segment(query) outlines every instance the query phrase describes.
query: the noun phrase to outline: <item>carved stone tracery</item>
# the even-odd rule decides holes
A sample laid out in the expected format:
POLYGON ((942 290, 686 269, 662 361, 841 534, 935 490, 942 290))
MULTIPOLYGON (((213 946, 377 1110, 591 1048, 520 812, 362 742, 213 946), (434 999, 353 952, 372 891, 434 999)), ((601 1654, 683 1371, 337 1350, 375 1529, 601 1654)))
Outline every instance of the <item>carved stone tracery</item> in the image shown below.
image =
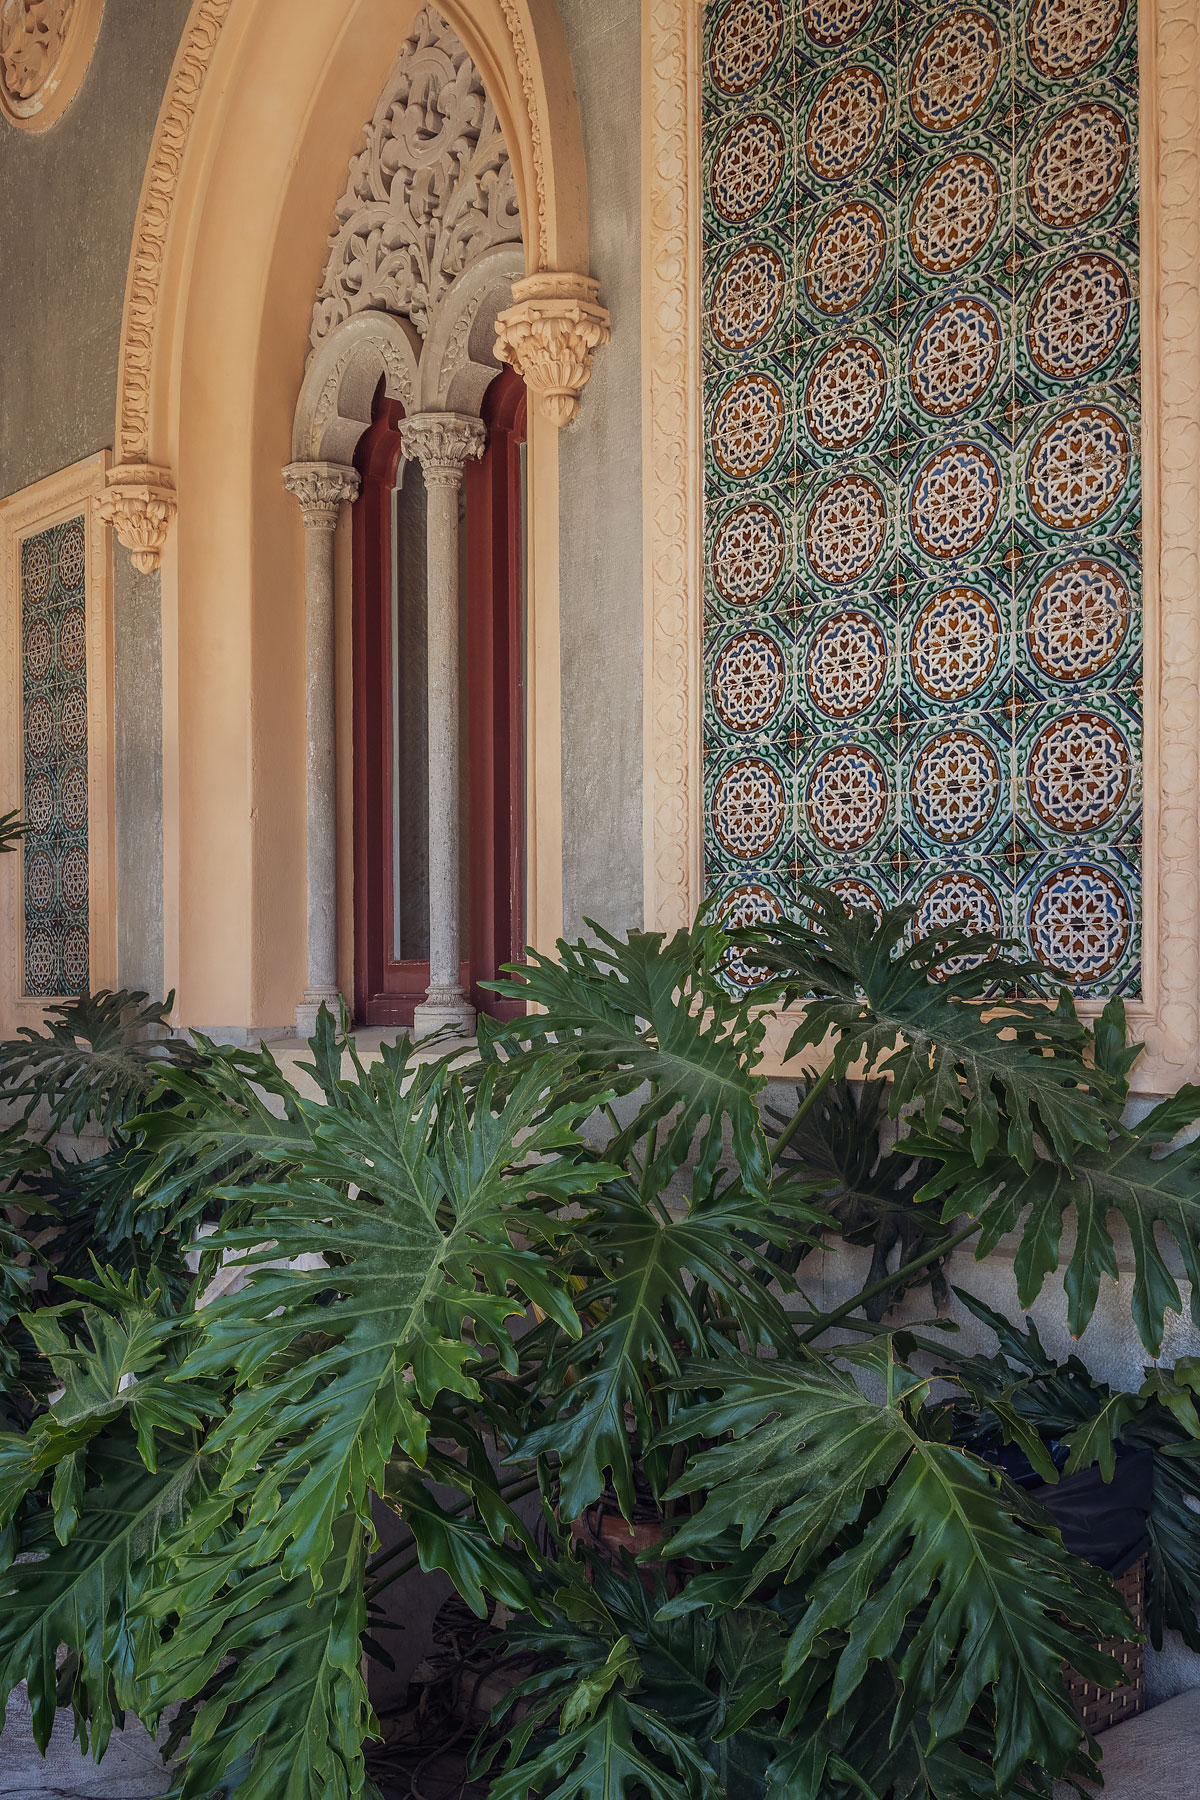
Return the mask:
POLYGON ((350 316, 370 308, 407 316, 423 337, 428 334, 432 317, 454 281, 494 245, 521 242, 522 228, 509 152, 481 78, 462 42, 431 7, 419 12, 350 168, 348 184, 336 208, 337 227, 314 307, 311 337, 314 348, 350 316))

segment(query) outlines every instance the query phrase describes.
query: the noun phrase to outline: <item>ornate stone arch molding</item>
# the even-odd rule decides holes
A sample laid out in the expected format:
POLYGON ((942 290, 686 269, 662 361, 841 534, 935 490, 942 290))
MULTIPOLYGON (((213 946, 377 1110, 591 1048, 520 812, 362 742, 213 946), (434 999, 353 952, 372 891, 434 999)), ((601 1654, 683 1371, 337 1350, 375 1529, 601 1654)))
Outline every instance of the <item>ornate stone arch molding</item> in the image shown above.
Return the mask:
MULTIPOLYGON (((607 341, 610 326, 589 271, 586 182, 577 102, 562 28, 552 0, 446 0, 442 9, 479 69, 511 155, 516 201, 525 220, 524 259, 500 333, 500 354, 519 368, 533 390, 547 392, 547 415, 560 425, 576 415, 578 390, 588 378, 592 351, 607 341), (573 403, 563 406, 563 369, 574 384, 573 403)), ((144 572, 157 568, 179 503, 169 449, 172 383, 178 381, 178 340, 167 316, 181 304, 179 286, 192 246, 184 240, 209 179, 211 144, 205 142, 218 113, 231 111, 228 88, 207 98, 209 72, 219 53, 233 66, 239 51, 226 40, 232 0, 194 0, 159 116, 136 219, 122 328, 115 435, 116 456, 99 509, 144 572)), ((290 30, 337 46, 349 39, 362 15, 382 12, 382 0, 261 0, 243 0, 235 30, 241 45, 249 44, 257 27, 286 12, 290 30)), ((389 8, 397 35, 404 30, 405 8, 389 8)), ((102 0, 76 0, 81 10, 100 5, 102 0)))
MULTIPOLYGON (((1194 0, 1140 0, 1141 100, 1145 691, 1144 995, 1129 1010, 1133 1029, 1148 1045, 1136 1078, 1149 1091, 1168 1091, 1200 1074, 1200 25, 1194 0)), ((690 920, 703 896, 700 725, 703 470, 699 410, 700 0, 643 0, 643 335, 645 467, 645 915, 647 928, 672 929, 690 920)), ((789 1026, 776 1019, 768 1035, 768 1069, 781 1068, 789 1026)))

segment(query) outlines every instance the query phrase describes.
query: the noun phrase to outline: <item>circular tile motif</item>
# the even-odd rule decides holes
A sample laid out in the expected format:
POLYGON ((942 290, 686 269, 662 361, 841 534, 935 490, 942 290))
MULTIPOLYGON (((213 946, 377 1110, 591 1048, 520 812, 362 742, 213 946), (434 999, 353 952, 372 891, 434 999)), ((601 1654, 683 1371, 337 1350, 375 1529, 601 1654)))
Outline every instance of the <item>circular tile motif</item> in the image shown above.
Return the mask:
POLYGON ((1114 816, 1126 799, 1132 780, 1132 755, 1123 733, 1113 721, 1093 711, 1077 710, 1054 720, 1039 733, 1028 754, 1027 781, 1030 799, 1040 818, 1056 832, 1078 834, 1099 828, 1114 816))
POLYGON ((26 990, 32 995, 52 995, 58 991, 58 959, 54 941, 47 932, 33 932, 27 937, 26 950, 26 990))
POLYGON ((874 286, 884 267, 888 232, 883 218, 876 208, 863 200, 842 204, 829 213, 813 236, 805 263, 804 282, 811 305, 818 310, 834 317, 859 307, 874 286))
POLYGON ((713 579, 721 596, 733 604, 750 605, 764 598, 782 571, 785 552, 785 530, 778 514, 763 502, 750 502, 738 507, 727 516, 715 534, 712 556, 713 579))
POLYGON ((764 115, 754 115, 734 126, 723 139, 715 155, 710 184, 713 204, 717 212, 730 223, 742 223, 761 211, 778 187, 783 171, 785 152, 784 134, 776 121, 764 115))
POLYGON ((63 861, 60 878, 62 895, 68 907, 75 910, 87 905, 89 892, 89 873, 87 852, 77 847, 69 851, 63 861))
POLYGON ((75 925, 66 932, 63 943, 62 962, 64 985, 68 992, 75 992, 87 987, 89 975, 89 955, 88 934, 81 926, 75 925))
POLYGON ((61 790, 61 805, 63 820, 69 829, 78 829, 86 822, 88 810, 88 795, 86 774, 77 768, 71 770, 64 779, 61 790))
POLYGON ((1116 968, 1130 943, 1133 926, 1132 908, 1124 890, 1106 870, 1079 861, 1053 872, 1039 885, 1030 902, 1028 918, 1029 935, 1034 952, 1042 962, 1078 983, 1097 982, 1116 968))
POLYGON ((39 850, 32 853, 27 859, 25 875, 26 896, 28 907, 42 912, 51 905, 54 897, 54 870, 51 858, 45 851, 39 850))
POLYGON ((968 297, 945 300, 925 319, 915 336, 908 363, 908 381, 914 400, 925 412, 937 417, 951 417, 965 410, 983 395, 995 374, 1000 358, 1002 332, 998 316, 984 301, 968 297))
POLYGON ((915 620, 910 646, 910 663, 915 682, 926 695, 940 703, 957 702, 980 690, 994 669, 1000 654, 1002 635, 1001 617, 991 599, 979 590, 968 586, 953 586, 929 599, 915 620))
POLYGON ((69 691, 63 700, 60 718, 60 728, 64 743, 71 748, 78 748, 87 742, 87 708, 86 695, 82 689, 76 688, 69 691))
POLYGON ((805 796, 805 811, 811 831, 829 849, 843 854, 863 848, 878 833, 886 817, 888 802, 888 782, 882 763, 869 749, 856 744, 831 748, 818 759, 809 776, 805 796))
POLYGON ((26 632, 24 659, 27 678, 34 683, 41 682, 48 673, 53 659, 54 647, 53 633, 49 624, 44 618, 37 618, 26 632))
POLYGON ((58 572, 60 581, 65 588, 73 591, 83 584, 86 566, 86 540, 84 527, 81 521, 74 521, 64 532, 58 547, 58 572))
POLYGON ((955 442, 930 457, 915 478, 910 504, 910 524, 915 541, 926 553, 946 561, 963 555, 981 543, 993 525, 999 508, 1001 488, 1000 470, 989 452, 972 443, 955 442))
POLYGON ((805 533, 806 556, 814 572, 825 582, 842 585, 858 578, 877 560, 883 545, 887 520, 886 502, 880 488, 864 475, 838 477, 826 485, 816 497, 809 512, 805 533))
POLYGON ((745 861, 766 854, 776 842, 783 828, 786 814, 786 795, 782 778, 770 764, 758 758, 748 757, 731 764, 716 781, 711 810, 714 831, 721 846, 731 856, 745 861))
POLYGON ((1123 334, 1131 303, 1130 285, 1123 267, 1111 258, 1091 250, 1072 256, 1052 270, 1038 288, 1031 303, 1026 328, 1026 343, 1031 360, 1046 376, 1063 381, 1079 379, 1095 371, 1115 349, 1123 334))
MULTIPOLYGON (((930 937, 955 928, 971 932, 1002 933, 1003 915, 998 898, 983 878, 969 871, 953 871, 937 877, 928 884, 917 899, 914 931, 918 938, 930 937)), ((952 969, 975 962, 973 958, 953 958, 948 966, 952 969)))
POLYGON ((855 878, 839 878, 829 883, 830 888, 848 908, 864 910, 871 914, 877 924, 882 921, 885 909, 883 901, 875 890, 865 881, 855 878))
POLYGON ((850 338, 823 352, 813 367, 805 390, 804 411, 809 431, 818 444, 828 450, 845 450, 862 441, 876 424, 883 409, 888 389, 887 365, 881 352, 865 338, 850 338))
POLYGON ((726 95, 741 95, 760 82, 772 62, 780 43, 783 29, 783 15, 779 0, 734 0, 720 18, 713 35, 710 54, 710 67, 714 83, 726 95))
POLYGON ((950 157, 935 167, 919 186, 913 202, 909 225, 909 245, 916 262, 927 272, 941 275, 956 271, 972 259, 991 237, 999 217, 1001 196, 1000 177, 989 159, 975 153, 964 153, 950 157))
POLYGON ((54 734, 54 721, 52 709, 47 699, 38 696, 27 708, 25 722, 25 731, 27 754, 35 759, 44 755, 50 750, 54 734))
POLYGON ((1041 223, 1055 230, 1074 229, 1099 214, 1117 192, 1129 163, 1131 151, 1129 132, 1121 115, 1113 107, 1097 102, 1083 102, 1068 108, 1046 127, 1034 144, 1025 185, 1030 207, 1041 223))
POLYGON ((735 479, 745 479, 760 472, 773 457, 782 436, 784 420, 784 400, 776 383, 762 373, 741 376, 727 389, 718 402, 713 424, 713 448, 716 459, 725 474, 735 479))
POLYGON ((59 653, 63 666, 70 671, 83 666, 86 654, 86 623, 83 609, 73 606, 62 616, 59 627, 59 653))
POLYGON ((982 108, 996 83, 1001 61, 1001 37, 994 22, 983 12, 966 8, 951 13, 927 34, 914 59, 909 88, 910 104, 915 121, 929 131, 945 132, 962 125, 982 108))
POLYGON ((714 709, 724 725, 734 732, 748 732, 761 728, 776 714, 782 701, 786 684, 786 661, 782 648, 774 639, 759 631, 745 631, 730 640, 715 659, 711 681, 714 709))
POLYGON ((1030 452, 1026 473, 1026 493, 1033 511, 1043 523, 1058 531, 1078 530, 1095 522, 1115 503, 1124 484, 1130 461, 1130 442, 1123 424, 1113 413, 1102 407, 1078 406, 1063 412, 1043 429, 1030 452))
POLYGON ((849 178, 865 165, 880 143, 886 122, 888 98, 885 83, 871 67, 856 64, 837 73, 824 83, 811 105, 805 131, 805 155, 812 171, 820 180, 833 181, 849 178))
MULTIPOLYGON (((732 890, 720 906, 718 913, 719 923, 729 932, 777 922, 783 917, 783 906, 778 897, 759 883, 747 883, 732 890)), ((752 963, 743 949, 730 948, 722 960, 723 972, 743 988, 751 988, 762 984, 768 977, 768 971, 758 964, 752 963)))
POLYGON ((995 812, 1000 795, 1000 762, 989 744, 976 733, 955 728, 939 735, 924 747, 914 761, 910 779, 910 799, 914 814, 923 830, 940 842, 954 845, 969 840, 983 830, 995 812))
POLYGON ((1026 624, 1026 642, 1032 659, 1045 674, 1060 682, 1079 682, 1095 676, 1111 663, 1123 645, 1133 613, 1129 590, 1118 571, 1102 559, 1074 558, 1043 579, 1030 603, 1026 624))
POLYGON ((1051 80, 1066 80, 1079 75, 1100 60, 1112 46, 1120 29, 1125 9, 1125 0, 1033 0, 1027 23, 1025 41, 1029 60, 1038 73, 1051 80))
POLYGON ((53 572, 50 552, 43 536, 24 541, 22 548, 22 582, 23 598, 28 604, 37 605, 44 601, 49 590, 53 572))
POLYGON ((885 634, 878 622, 860 610, 847 610, 825 623, 813 636, 805 663, 805 683, 813 705, 829 718, 846 719, 860 714, 875 700, 883 685, 888 667, 888 646, 885 634))
POLYGON ((737 351, 752 347, 766 336, 777 318, 783 300, 786 278, 783 261, 773 249, 764 244, 750 244, 736 251, 721 271, 714 286, 711 319, 713 334, 724 348, 737 351))
POLYGON ((29 780, 26 787, 26 817, 28 825, 35 831, 46 831, 53 821, 55 803, 53 786, 45 776, 38 775, 29 780))
POLYGON ((845 43, 860 31, 872 11, 875 0, 802 0, 801 17, 806 33, 821 46, 831 47, 845 43))

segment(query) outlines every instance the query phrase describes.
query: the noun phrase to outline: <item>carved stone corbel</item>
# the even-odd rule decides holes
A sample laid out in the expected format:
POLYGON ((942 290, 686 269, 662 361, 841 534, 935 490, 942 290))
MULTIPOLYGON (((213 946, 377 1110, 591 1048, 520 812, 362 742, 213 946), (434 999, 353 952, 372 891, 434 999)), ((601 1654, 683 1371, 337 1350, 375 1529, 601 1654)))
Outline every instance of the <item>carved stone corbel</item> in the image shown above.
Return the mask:
POLYGON ((572 423, 579 415, 581 391, 590 378, 594 351, 608 343, 611 335, 609 312, 598 301, 599 283, 591 278, 573 274, 542 272, 513 283, 514 305, 499 314, 496 321, 496 356, 514 367, 538 399, 543 413, 558 428, 572 423))
POLYGON ((169 530, 177 512, 176 492, 170 470, 147 464, 120 464, 109 470, 106 479, 106 490, 96 501, 98 516, 113 528, 120 542, 130 551, 134 566, 145 574, 158 569, 169 530))

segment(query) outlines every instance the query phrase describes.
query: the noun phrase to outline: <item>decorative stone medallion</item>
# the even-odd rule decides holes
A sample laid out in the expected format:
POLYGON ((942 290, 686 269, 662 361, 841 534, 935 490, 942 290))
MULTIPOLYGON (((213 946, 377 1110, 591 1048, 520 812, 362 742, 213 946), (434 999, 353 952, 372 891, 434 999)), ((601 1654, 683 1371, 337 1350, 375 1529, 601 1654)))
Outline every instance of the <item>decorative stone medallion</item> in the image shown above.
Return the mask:
MULTIPOLYGON (((1141 684, 1138 18, 1127 0, 704 0, 702 92, 705 483, 704 681, 705 871, 718 905, 795 914, 802 885, 816 882, 876 916, 899 901, 915 907, 914 932, 994 931, 1087 997, 1140 992, 1141 684)), ((729 978, 749 992, 750 969, 729 978)))
POLYGON ((74 97, 90 62, 101 20, 104 0, 2 0, 0 7, 0 110, 11 124, 21 129, 40 130, 56 122, 74 97))

